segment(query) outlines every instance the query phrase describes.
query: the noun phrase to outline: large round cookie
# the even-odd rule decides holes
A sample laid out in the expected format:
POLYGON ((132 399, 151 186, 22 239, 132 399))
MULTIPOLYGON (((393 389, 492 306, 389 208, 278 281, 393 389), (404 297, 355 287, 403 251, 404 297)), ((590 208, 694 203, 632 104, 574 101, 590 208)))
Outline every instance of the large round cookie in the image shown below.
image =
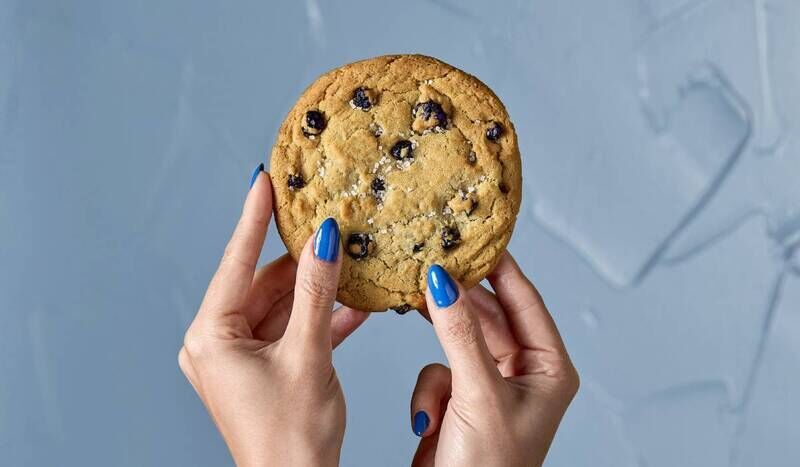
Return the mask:
POLYGON ((356 62, 325 73, 304 92, 281 126, 271 156, 271 172, 275 195, 275 214, 279 232, 291 255, 297 259, 306 241, 324 219, 334 217, 339 223, 345 253, 337 298, 342 303, 364 311, 380 311, 390 308, 402 312, 412 308, 424 309, 427 266, 438 262, 467 287, 477 284, 495 265, 510 239, 521 200, 521 165, 516 133, 504 107, 495 94, 476 78, 434 58, 417 55, 392 55, 356 62))

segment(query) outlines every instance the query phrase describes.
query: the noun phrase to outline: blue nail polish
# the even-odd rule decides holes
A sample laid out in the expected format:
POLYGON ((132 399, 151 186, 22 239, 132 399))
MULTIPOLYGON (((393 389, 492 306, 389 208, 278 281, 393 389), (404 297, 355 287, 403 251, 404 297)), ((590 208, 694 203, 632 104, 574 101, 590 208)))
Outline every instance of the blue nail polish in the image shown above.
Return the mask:
POLYGON ((328 262, 335 262, 337 258, 339 249, 339 239, 340 237, 338 223, 332 218, 328 218, 322 223, 317 231, 314 243, 314 253, 318 258, 328 262))
POLYGON ((264 163, 262 162, 255 168, 252 174, 250 182, 250 187, 251 189, 256 180, 259 174, 264 171, 264 163))
POLYGON ((446 308, 455 302, 458 298, 458 290, 453 280, 444 268, 437 263, 429 267, 427 280, 428 282, 428 287, 435 302, 440 308, 446 308))
POLYGON ((421 437, 423 433, 427 430, 430 420, 426 412, 424 411, 419 411, 414 414, 413 420, 413 431, 416 435, 421 437))

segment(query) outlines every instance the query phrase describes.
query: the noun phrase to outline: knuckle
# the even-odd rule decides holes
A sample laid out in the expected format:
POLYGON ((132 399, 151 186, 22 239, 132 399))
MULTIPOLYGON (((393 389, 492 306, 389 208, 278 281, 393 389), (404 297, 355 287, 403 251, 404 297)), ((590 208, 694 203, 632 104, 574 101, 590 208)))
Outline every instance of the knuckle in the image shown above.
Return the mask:
POLYGON ((188 358, 197 359, 207 357, 215 352, 215 346, 207 336, 201 335, 194 331, 190 330, 186 334, 184 338, 184 349, 188 358))
POLYGON ((181 348, 178 354, 178 363, 179 367, 184 374, 188 376, 189 368, 188 355, 187 355, 185 347, 181 347, 181 348))
POLYGON ((316 267, 307 273, 298 278, 298 288, 308 296, 313 305, 327 305, 331 297, 335 295, 338 286, 337 282, 324 274, 316 267))
POLYGON ((244 266, 248 268, 255 268, 256 264, 252 261, 243 258, 238 254, 236 250, 232 245, 228 245, 225 249, 221 260, 221 264, 224 265, 231 264, 244 266))
POLYGON ((570 395, 570 399, 575 397, 580 387, 580 376, 575 368, 571 365, 570 365, 567 378, 566 377, 565 385, 569 395, 570 395))
POLYGON ((568 359, 555 367, 553 374, 558 392, 566 396, 571 400, 578 392, 580 385, 580 378, 577 371, 568 359))
POLYGON ((507 326, 505 323, 505 312, 501 306, 496 301, 489 303, 481 309, 481 313, 479 313, 479 320, 484 324, 488 326, 507 326))

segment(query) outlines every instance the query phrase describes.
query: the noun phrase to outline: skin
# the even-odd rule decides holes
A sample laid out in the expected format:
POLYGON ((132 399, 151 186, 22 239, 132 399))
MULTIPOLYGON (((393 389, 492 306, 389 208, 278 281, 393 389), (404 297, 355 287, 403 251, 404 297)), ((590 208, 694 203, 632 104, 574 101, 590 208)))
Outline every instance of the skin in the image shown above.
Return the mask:
POLYGON ((495 294, 478 285, 466 292, 458 282, 459 298, 446 308, 439 308, 428 291, 426 298, 430 317, 451 368, 431 363, 420 372, 411 400, 411 416, 423 409, 430 418, 430 424, 424 432, 411 466, 538 466, 542 464, 564 413, 578 390, 579 380, 555 325, 538 292, 521 271, 509 252, 505 254, 488 278, 495 294))
MULTIPOLYGON (((195 318, 186 333, 179 355, 180 367, 206 407, 239 466, 323 466, 338 465, 345 427, 345 400, 332 363, 332 351, 370 315, 343 306, 332 313, 343 253, 340 244, 337 262, 325 262, 313 254, 313 236, 308 240, 297 264, 287 254, 260 269, 256 268, 272 212, 272 192, 269 175, 259 172, 245 202, 242 215, 195 318)), ((489 278, 495 294, 479 286, 467 291, 458 284, 459 298, 447 308, 439 308, 427 293, 429 316, 453 370, 435 363, 421 370, 411 401, 411 415, 422 409, 431 417, 412 462, 413 466, 518 466, 541 465, 564 412, 578 389, 578 377, 554 324, 538 293, 507 252, 489 278)))
POLYGON ((272 191, 268 175, 262 172, 257 177, 246 199, 241 217, 197 314, 186 334, 179 356, 179 365, 203 402, 227 444, 236 463, 241 466, 293 465, 316 466, 337 465, 345 428, 345 400, 332 363, 332 351, 370 315, 347 308, 341 308, 332 313, 342 256, 341 245, 337 262, 329 263, 314 257, 311 238, 306 245, 297 264, 287 255, 260 269, 255 270, 272 212, 272 191))

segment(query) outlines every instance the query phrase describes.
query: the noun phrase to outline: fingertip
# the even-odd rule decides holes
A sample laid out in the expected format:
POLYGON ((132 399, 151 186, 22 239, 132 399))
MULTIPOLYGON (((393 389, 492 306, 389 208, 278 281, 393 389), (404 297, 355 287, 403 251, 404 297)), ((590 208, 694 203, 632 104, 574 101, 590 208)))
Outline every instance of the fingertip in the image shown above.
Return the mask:
POLYGON ((314 256, 326 262, 336 262, 339 256, 340 244, 340 232, 338 224, 334 218, 330 217, 321 223, 315 235, 314 244, 314 256))
POLYGON ((273 196, 269 174, 265 170, 263 161, 255 167, 250 179, 250 188, 245 199, 242 216, 252 219, 258 222, 264 222, 268 224, 271 218, 273 210, 272 202, 273 196))
POLYGON ((264 164, 265 163, 261 162, 255 168, 252 173, 250 180, 249 187, 252 189, 253 186, 259 177, 260 174, 264 172, 264 164))
POLYGON ((427 278, 428 290, 435 305, 439 308, 446 308, 452 305, 459 297, 459 290, 456 283, 444 267, 438 264, 433 264, 428 269, 427 278))
POLYGON ((433 363, 427 365, 420 370, 411 398, 410 412, 412 433, 420 437, 425 437, 437 432, 442 417, 443 407, 449 398, 451 387, 451 371, 445 366, 438 363, 433 363))
POLYGON ((419 410, 414 414, 412 422, 412 430, 417 437, 423 437, 428 428, 430 424, 430 418, 427 413, 423 410, 419 410))

